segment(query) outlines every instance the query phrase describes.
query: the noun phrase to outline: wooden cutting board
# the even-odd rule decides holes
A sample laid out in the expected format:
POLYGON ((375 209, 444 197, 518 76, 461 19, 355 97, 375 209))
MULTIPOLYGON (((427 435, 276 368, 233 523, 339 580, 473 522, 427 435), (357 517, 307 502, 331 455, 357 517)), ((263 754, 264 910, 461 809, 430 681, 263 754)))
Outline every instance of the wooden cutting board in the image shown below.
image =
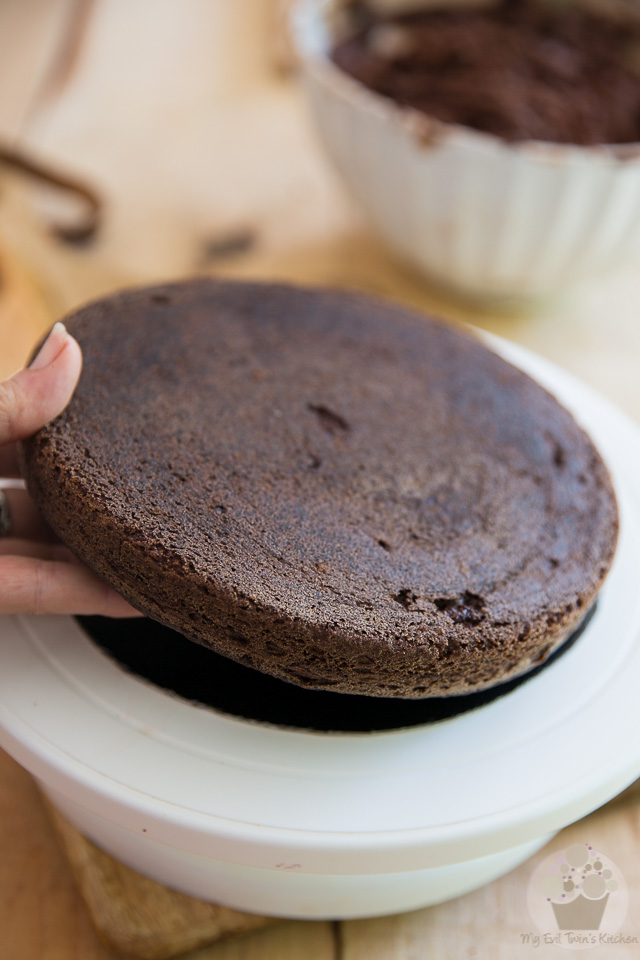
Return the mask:
POLYGON ((102 940, 113 949, 141 960, 164 960, 229 937, 249 933, 278 921, 236 911, 226 907, 201 901, 170 890, 124 866, 88 841, 45 801, 49 815, 96 930, 102 940))

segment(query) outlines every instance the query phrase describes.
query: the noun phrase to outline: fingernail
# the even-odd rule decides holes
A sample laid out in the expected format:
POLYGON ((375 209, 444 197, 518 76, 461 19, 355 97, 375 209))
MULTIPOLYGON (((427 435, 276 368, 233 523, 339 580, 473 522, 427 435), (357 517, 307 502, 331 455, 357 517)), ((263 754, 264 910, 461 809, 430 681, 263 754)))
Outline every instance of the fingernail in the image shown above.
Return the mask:
POLYGON ((44 368, 54 361, 60 353, 66 342, 68 335, 65 325, 59 321, 54 325, 45 341, 34 359, 29 366, 29 369, 36 370, 44 368))

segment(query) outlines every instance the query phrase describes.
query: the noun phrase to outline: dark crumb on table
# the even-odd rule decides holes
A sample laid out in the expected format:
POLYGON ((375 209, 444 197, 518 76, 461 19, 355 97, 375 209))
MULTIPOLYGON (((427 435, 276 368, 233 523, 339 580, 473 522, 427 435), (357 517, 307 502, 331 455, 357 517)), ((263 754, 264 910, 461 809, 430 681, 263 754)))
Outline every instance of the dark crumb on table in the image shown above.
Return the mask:
POLYGON ((213 261, 227 259, 248 253, 255 247, 257 240, 255 233, 249 229, 240 229, 235 231, 212 236, 204 239, 200 249, 200 261, 205 264, 213 261))

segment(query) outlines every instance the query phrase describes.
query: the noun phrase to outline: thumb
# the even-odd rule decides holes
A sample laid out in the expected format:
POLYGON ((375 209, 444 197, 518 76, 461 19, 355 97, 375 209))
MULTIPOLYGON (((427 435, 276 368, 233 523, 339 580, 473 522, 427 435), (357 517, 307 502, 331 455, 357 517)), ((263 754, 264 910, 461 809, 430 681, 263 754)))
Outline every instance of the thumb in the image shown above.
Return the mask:
POLYGON ((11 442, 28 437, 59 415, 68 404, 79 379, 82 366, 82 355, 78 343, 67 331, 63 324, 58 322, 54 326, 31 365, 0 385, 0 447, 11 442))

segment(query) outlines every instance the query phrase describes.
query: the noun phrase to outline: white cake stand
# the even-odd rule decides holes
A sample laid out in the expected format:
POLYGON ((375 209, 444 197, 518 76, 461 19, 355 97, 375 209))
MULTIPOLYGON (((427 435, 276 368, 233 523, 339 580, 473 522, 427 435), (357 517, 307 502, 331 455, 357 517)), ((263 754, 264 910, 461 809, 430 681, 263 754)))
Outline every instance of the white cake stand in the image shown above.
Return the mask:
POLYGON ((363 917, 416 908, 460 895, 508 871, 540 848, 555 831, 591 812, 640 775, 640 432, 624 415, 579 382, 527 352, 492 338, 490 344, 552 391, 590 433, 610 467, 619 500, 622 530, 615 561, 593 619, 578 642, 547 669, 508 695, 470 713, 429 726, 369 734, 322 734, 280 729, 225 716, 178 698, 126 673, 88 639, 73 619, 65 617, 0 618, 0 743, 34 776, 64 816, 109 853, 141 872, 189 894, 252 912, 302 918, 363 917))

